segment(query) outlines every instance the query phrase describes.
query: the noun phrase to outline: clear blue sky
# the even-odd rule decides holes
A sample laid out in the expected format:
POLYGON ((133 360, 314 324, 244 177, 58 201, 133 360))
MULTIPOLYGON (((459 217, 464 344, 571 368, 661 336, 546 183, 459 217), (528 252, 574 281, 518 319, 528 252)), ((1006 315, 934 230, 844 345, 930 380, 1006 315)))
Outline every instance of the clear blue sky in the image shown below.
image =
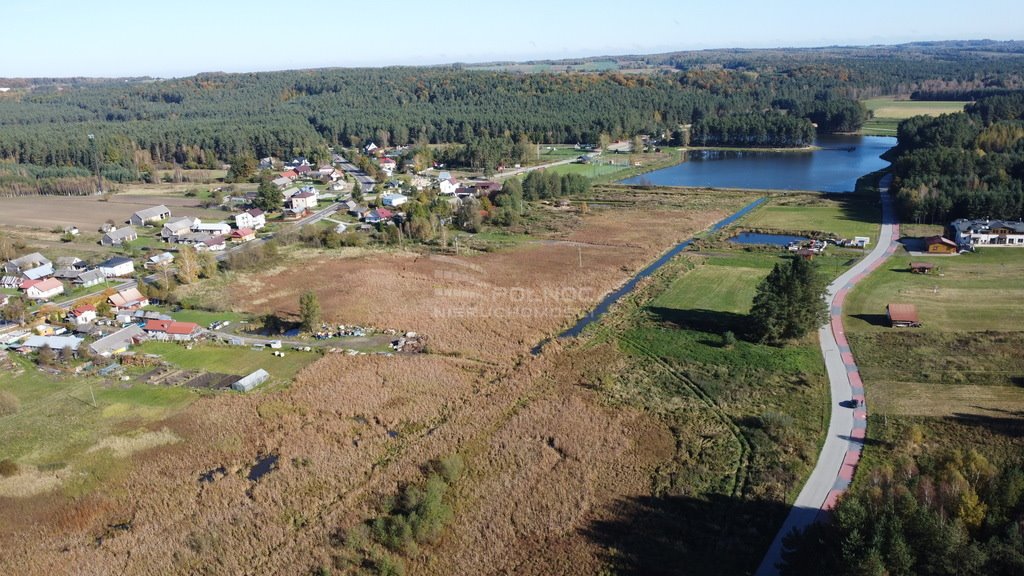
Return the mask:
POLYGON ((183 76, 205 71, 246 71, 338 66, 368 66, 554 58, 728 47, 778 47, 898 43, 922 40, 961 39, 1024 39, 1024 2, 1008 0, 860 0, 856 2, 736 0, 618 0, 614 1, 518 0, 504 2, 439 0, 396 0, 391 2, 223 0, 118 1, 106 0, 3 0, 4 27, 0 39, 0 77, 53 76, 183 76))

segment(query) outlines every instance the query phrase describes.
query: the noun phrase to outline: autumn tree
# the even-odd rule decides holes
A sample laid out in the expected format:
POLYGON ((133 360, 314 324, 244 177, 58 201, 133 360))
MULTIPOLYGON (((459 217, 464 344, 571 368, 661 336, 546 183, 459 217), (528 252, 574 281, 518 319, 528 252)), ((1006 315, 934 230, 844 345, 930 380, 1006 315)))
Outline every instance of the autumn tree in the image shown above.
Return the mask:
POLYGON ((196 250, 190 246, 183 246, 179 251, 175 261, 177 271, 176 276, 179 282, 183 284, 190 284, 196 281, 199 277, 201 268, 196 250))
POLYGON ((302 329, 308 332, 312 332, 319 328, 321 323, 321 309, 318 298, 315 293, 311 291, 307 291, 301 295, 299 304, 300 306, 300 320, 302 329))

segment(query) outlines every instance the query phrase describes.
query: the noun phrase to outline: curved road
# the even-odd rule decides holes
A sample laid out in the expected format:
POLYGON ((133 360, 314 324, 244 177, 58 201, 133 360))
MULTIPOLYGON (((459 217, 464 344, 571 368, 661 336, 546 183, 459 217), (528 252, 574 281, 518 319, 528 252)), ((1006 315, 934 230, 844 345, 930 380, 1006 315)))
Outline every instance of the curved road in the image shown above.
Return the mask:
POLYGON ((882 209, 882 225, 877 244, 869 254, 828 286, 826 300, 830 310, 830 321, 819 330, 819 340, 830 383, 832 408, 828 433, 816 465, 757 571, 757 576, 770 576, 778 574, 777 564, 781 559, 782 539, 794 529, 804 529, 834 507, 839 497, 850 486, 865 436, 867 417, 863 384, 846 338, 842 322, 842 306, 849 291, 854 285, 879 266, 896 251, 899 225, 887 190, 892 176, 887 174, 880 182, 882 209), (850 400, 860 401, 860 406, 851 409, 850 400))

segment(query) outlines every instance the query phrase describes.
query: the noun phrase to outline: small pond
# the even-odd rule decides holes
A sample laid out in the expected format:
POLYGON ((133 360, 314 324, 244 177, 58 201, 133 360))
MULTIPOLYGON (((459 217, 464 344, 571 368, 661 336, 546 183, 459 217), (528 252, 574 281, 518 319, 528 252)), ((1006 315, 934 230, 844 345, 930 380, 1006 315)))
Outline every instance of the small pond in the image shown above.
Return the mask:
POLYGON ((794 242, 801 242, 809 240, 809 238, 800 236, 776 234, 769 234, 750 232, 741 232, 727 241, 742 244, 768 245, 787 246, 794 242))

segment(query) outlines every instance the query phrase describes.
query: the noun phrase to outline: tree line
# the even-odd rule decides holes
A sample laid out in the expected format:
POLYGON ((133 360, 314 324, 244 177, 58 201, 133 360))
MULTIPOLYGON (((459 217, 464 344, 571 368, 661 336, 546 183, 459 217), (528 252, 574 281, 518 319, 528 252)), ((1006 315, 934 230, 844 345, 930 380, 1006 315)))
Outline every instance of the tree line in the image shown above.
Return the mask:
POLYGON ((912 222, 945 224, 957 218, 985 218, 1018 219, 1024 217, 1024 92, 988 96, 968 105, 963 113, 947 114, 936 117, 914 117, 900 123, 898 130, 898 145, 893 154, 894 196, 903 219, 912 222))

